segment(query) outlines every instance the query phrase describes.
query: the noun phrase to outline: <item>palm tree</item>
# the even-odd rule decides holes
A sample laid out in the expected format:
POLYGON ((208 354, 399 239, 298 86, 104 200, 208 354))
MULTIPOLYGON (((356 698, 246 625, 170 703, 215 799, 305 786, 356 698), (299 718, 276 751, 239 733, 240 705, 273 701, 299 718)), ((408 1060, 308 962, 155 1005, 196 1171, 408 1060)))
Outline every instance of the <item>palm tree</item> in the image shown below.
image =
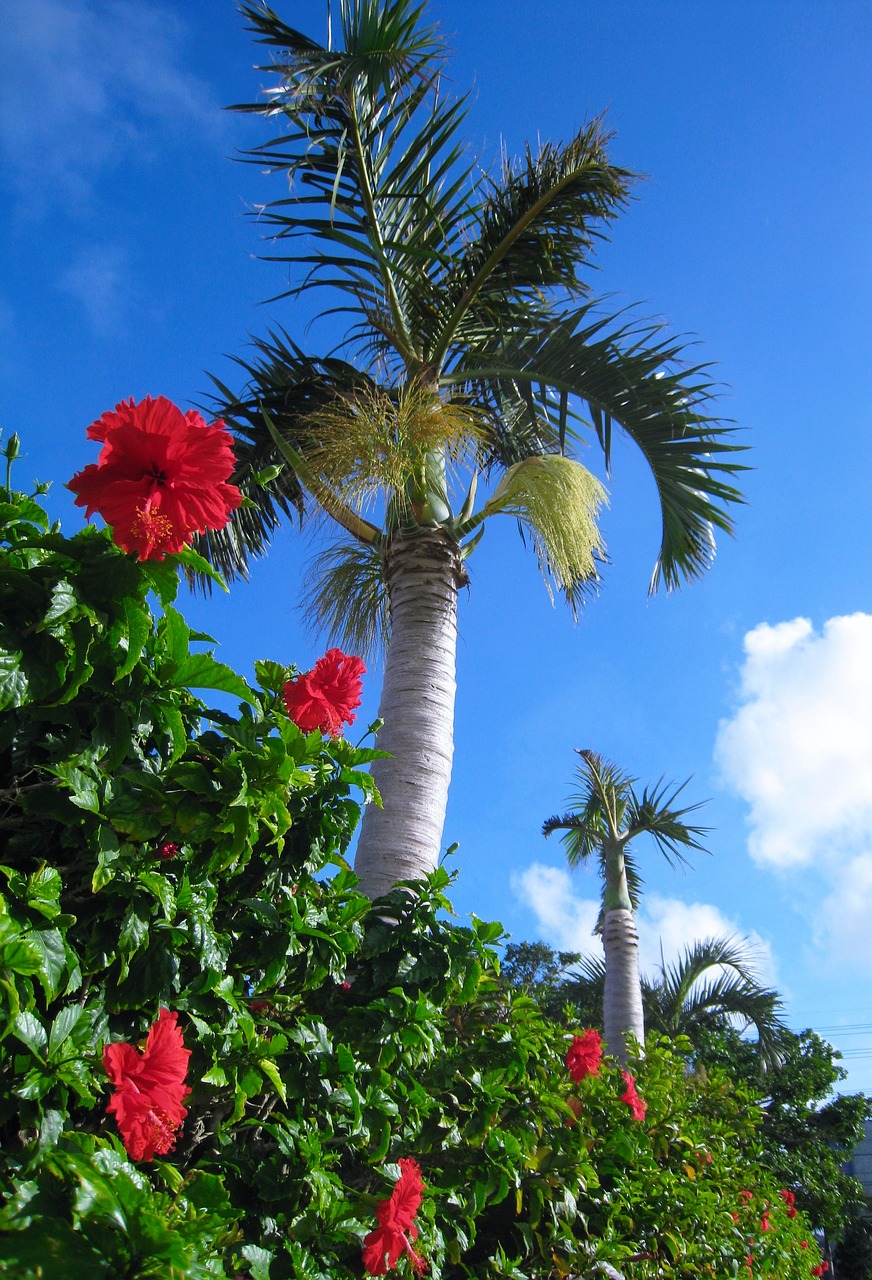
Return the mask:
POLYGON ((671 790, 661 782, 638 797, 632 778, 591 750, 578 750, 581 761, 577 771, 580 790, 570 798, 571 810, 562 816, 552 816, 542 826, 546 837, 556 830, 564 830, 563 843, 571 867, 594 856, 598 861, 603 880, 602 907, 598 926, 602 934, 605 963, 603 1005, 604 1037, 612 1053, 623 1061, 626 1057, 629 1036, 643 1044, 645 1031, 635 915, 641 883, 630 845, 639 835, 650 835, 669 862, 684 861, 684 849, 704 849, 699 839, 707 829, 687 824, 683 819, 700 805, 676 807, 676 800, 686 783, 671 790))
POLYGON ((341 48, 326 48, 285 24, 266 6, 241 6, 258 40, 273 49, 275 84, 261 102, 240 107, 280 125, 278 134, 246 153, 250 161, 286 176, 287 191, 258 215, 274 235, 274 260, 293 263, 302 274, 281 297, 323 287, 346 326, 341 354, 310 356, 282 330, 257 340, 240 394, 219 383, 216 408, 236 433, 240 464, 236 480, 251 500, 225 532, 204 537, 200 548, 230 578, 245 572, 250 557, 263 552, 282 514, 321 514, 340 537, 320 558, 311 592, 311 614, 337 644, 360 651, 387 640, 377 748, 390 754, 372 766, 384 806, 366 810, 354 866, 371 897, 433 869, 439 858, 452 757, 458 588, 467 582, 464 563, 493 515, 511 514, 531 541, 545 576, 576 609, 604 556, 597 524, 604 488, 572 455, 589 432, 599 441, 608 468, 615 423, 639 446, 650 466, 661 504, 663 535, 650 586, 671 588, 706 571, 714 552, 713 527, 730 532, 729 505, 742 499, 729 480, 740 469, 729 429, 707 414, 714 387, 702 367, 681 367, 682 347, 656 324, 613 313, 593 296, 581 273, 598 241, 627 202, 631 174, 609 163, 602 120, 586 123, 565 145, 546 142, 488 175, 461 142, 466 100, 447 97, 441 80, 446 46, 414 0, 340 0, 341 48), (476 505, 477 478, 486 494, 476 505))
MULTIPOLYGON (((686 1035, 696 1047, 703 1033, 730 1025, 742 1034, 753 1027, 757 1036, 761 1065, 768 1070, 779 1063, 785 1026, 780 1014, 784 1004, 777 993, 761 984, 754 970, 753 957, 747 944, 732 937, 702 939, 685 948, 677 963, 668 967, 661 959, 659 974, 652 980, 641 976, 641 993, 646 1029, 673 1038, 686 1035)), ((551 1003, 567 1002, 588 1011, 597 999, 603 1004, 606 970, 601 956, 584 956, 556 989, 551 1003)))

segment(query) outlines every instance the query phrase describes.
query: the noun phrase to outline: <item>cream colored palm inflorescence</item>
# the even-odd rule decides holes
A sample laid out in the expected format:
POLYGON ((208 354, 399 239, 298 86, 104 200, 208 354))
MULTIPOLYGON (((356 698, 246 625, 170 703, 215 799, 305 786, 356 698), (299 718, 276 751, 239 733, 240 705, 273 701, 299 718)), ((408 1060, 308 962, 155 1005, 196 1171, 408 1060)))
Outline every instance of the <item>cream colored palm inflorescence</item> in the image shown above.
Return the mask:
POLYGON ((414 505, 416 497, 431 491, 434 466, 444 469, 446 464, 458 470, 467 465, 480 445, 483 434, 482 413, 459 402, 442 400, 435 392, 418 382, 409 382, 392 396, 372 384, 351 395, 341 395, 307 417, 305 427, 310 442, 303 449, 308 467, 328 489, 340 496, 344 503, 362 513, 380 498, 405 494, 414 505))
POLYGON ((549 570, 559 589, 570 589, 579 583, 597 577, 596 558, 604 556, 604 547, 597 521, 600 508, 608 502, 604 486, 581 464, 563 455, 541 455, 527 459, 507 469, 491 499, 484 506, 482 515, 501 513, 515 515, 531 532, 540 566, 547 586, 549 570))

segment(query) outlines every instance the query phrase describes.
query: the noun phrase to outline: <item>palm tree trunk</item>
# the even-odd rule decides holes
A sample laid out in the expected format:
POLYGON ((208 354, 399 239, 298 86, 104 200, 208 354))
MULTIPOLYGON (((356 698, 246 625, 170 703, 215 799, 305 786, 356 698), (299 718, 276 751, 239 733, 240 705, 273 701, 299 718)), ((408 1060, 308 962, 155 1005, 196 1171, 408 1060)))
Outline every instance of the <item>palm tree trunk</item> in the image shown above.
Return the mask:
POLYGON ((382 797, 383 809, 370 804, 365 811, 355 861, 361 890, 372 899, 388 892, 398 880, 420 878, 437 868, 441 847, 453 753, 458 588, 466 579, 456 542, 440 529, 423 529, 411 536, 394 540, 385 551, 391 632, 386 657, 379 717, 385 722, 376 739, 377 748, 390 752, 390 757, 373 762, 372 775, 382 797))
POLYGON ((603 943, 605 954, 604 1030, 606 1046, 611 1053, 624 1064, 627 1059, 626 1034, 632 1034, 640 1044, 644 1042, 644 1025, 638 953, 638 936, 633 912, 625 907, 606 911, 603 928, 603 943))

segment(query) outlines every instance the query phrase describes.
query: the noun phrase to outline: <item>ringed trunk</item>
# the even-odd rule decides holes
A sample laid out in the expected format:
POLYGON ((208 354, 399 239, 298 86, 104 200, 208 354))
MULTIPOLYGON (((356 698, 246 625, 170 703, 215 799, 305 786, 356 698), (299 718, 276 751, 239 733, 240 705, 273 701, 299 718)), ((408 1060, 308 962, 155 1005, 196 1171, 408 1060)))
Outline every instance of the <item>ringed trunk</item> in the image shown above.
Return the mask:
POLYGON ((640 1043, 644 1044, 644 1025, 638 953, 638 938, 634 913, 624 907, 606 911, 603 926, 603 942, 605 957, 604 1026, 605 1043, 610 1053, 625 1065, 627 1060, 626 1035, 631 1033, 640 1043))
POLYGON ((370 804, 365 810, 354 866, 363 892, 373 899, 388 892, 398 880, 421 878, 437 868, 441 847, 453 754, 458 587, 466 581, 457 543, 441 529, 424 529, 395 540, 385 550, 386 575, 390 612, 390 635, 386 656, 379 716, 384 722, 375 744, 391 756, 373 762, 371 773, 381 795, 383 809, 370 804))

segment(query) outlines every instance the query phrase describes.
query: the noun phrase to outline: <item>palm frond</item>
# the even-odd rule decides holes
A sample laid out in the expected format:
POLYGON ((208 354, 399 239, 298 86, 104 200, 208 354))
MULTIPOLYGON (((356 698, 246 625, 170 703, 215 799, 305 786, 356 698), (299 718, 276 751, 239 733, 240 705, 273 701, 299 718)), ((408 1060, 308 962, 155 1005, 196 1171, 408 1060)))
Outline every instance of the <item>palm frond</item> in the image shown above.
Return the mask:
POLYGON ((703 1026, 714 1017, 736 1024, 742 1032, 753 1025, 757 1035, 764 1065, 770 1067, 778 1061, 785 1024, 782 1019, 783 1003, 778 993, 761 985, 754 971, 753 954, 747 942, 731 937, 701 939, 686 949, 675 964, 663 967, 657 988, 659 997, 657 1026, 668 1034, 692 1034, 694 1027, 703 1026))
POLYGON ((282 518, 294 514, 301 523, 308 513, 304 487, 280 450, 268 428, 265 413, 291 447, 301 451, 309 440, 307 424, 313 415, 341 395, 372 393, 372 380, 344 361, 331 357, 319 359, 309 357, 281 330, 254 341, 255 357, 249 360, 234 358, 248 379, 241 392, 234 392, 213 376, 217 393, 206 408, 212 415, 223 419, 233 434, 237 465, 232 478, 252 505, 237 508, 225 530, 207 532, 196 539, 194 547, 230 581, 247 576, 250 560, 265 553, 282 518), (278 476, 266 485, 259 482, 258 473, 278 466, 278 476))
POLYGON ((566 834, 563 839, 569 863, 573 866, 595 854, 602 863, 604 845, 619 838, 622 833, 624 811, 631 795, 634 779, 591 749, 576 749, 581 761, 576 771, 580 789, 568 798, 572 808, 562 817, 554 816, 543 823, 543 835, 548 836, 555 830, 564 830, 566 834))
POLYGON ((466 345, 483 320, 492 329, 495 317, 503 327, 511 298, 527 303, 547 289, 586 294, 590 288, 579 274, 596 240, 606 237, 606 226, 626 203, 631 174, 609 163, 606 150, 611 135, 605 132, 601 117, 585 124, 567 144, 542 143, 535 155, 528 145, 519 163, 504 154, 500 179, 492 183, 468 233, 469 243, 443 283, 441 312, 445 316, 431 360, 440 367, 456 344, 466 345))
POLYGON ((640 798, 633 791, 626 815, 628 838, 632 839, 639 834, 650 835, 669 862, 685 862, 684 849, 692 849, 708 852, 701 839, 711 830, 706 827, 691 825, 684 821, 685 816, 701 808, 704 801, 682 807, 675 806, 677 798, 688 784, 689 779, 677 787, 663 783, 662 778, 653 788, 646 787, 640 798))
POLYGON ((707 570, 714 553, 713 527, 733 532, 729 505, 744 500, 727 478, 746 469, 734 456, 744 448, 731 440, 734 430, 707 413, 715 389, 703 366, 684 366, 682 343, 667 338, 659 325, 631 320, 616 324, 612 317, 597 315, 597 303, 589 302, 559 317, 542 308, 533 318, 534 323, 499 332, 488 353, 481 345, 461 357, 442 376, 443 386, 459 386, 493 398, 496 388, 512 404, 526 385, 530 409, 554 438, 579 433, 566 424, 563 395, 584 403, 609 466, 613 423, 617 423, 643 452, 657 487, 663 523, 660 551, 651 582, 652 592, 662 579, 669 590, 707 570))
POLYGON ((451 100, 438 92, 446 48, 436 28, 419 25, 422 8, 406 1, 343 0, 341 15, 344 49, 329 52, 282 23, 272 11, 246 6, 243 11, 262 41, 281 51, 270 69, 281 82, 268 92, 268 103, 244 104, 239 109, 281 119, 285 131, 246 153, 248 161, 287 173, 290 194, 267 205, 258 217, 279 241, 304 237, 311 252, 274 253, 272 257, 310 267, 305 280, 287 290, 290 294, 317 280, 345 293, 350 310, 367 318, 366 341, 379 346, 384 357, 397 352, 407 367, 423 360, 415 338, 416 322, 434 290, 430 275, 440 272, 452 238, 462 236, 471 184, 466 180, 470 167, 456 138, 466 110, 465 100, 451 100))
POLYGON ((381 552, 372 544, 346 540, 327 547, 314 558, 306 577, 305 619, 311 630, 326 635, 328 642, 369 660, 376 658, 385 649, 389 627, 386 587, 381 552))

